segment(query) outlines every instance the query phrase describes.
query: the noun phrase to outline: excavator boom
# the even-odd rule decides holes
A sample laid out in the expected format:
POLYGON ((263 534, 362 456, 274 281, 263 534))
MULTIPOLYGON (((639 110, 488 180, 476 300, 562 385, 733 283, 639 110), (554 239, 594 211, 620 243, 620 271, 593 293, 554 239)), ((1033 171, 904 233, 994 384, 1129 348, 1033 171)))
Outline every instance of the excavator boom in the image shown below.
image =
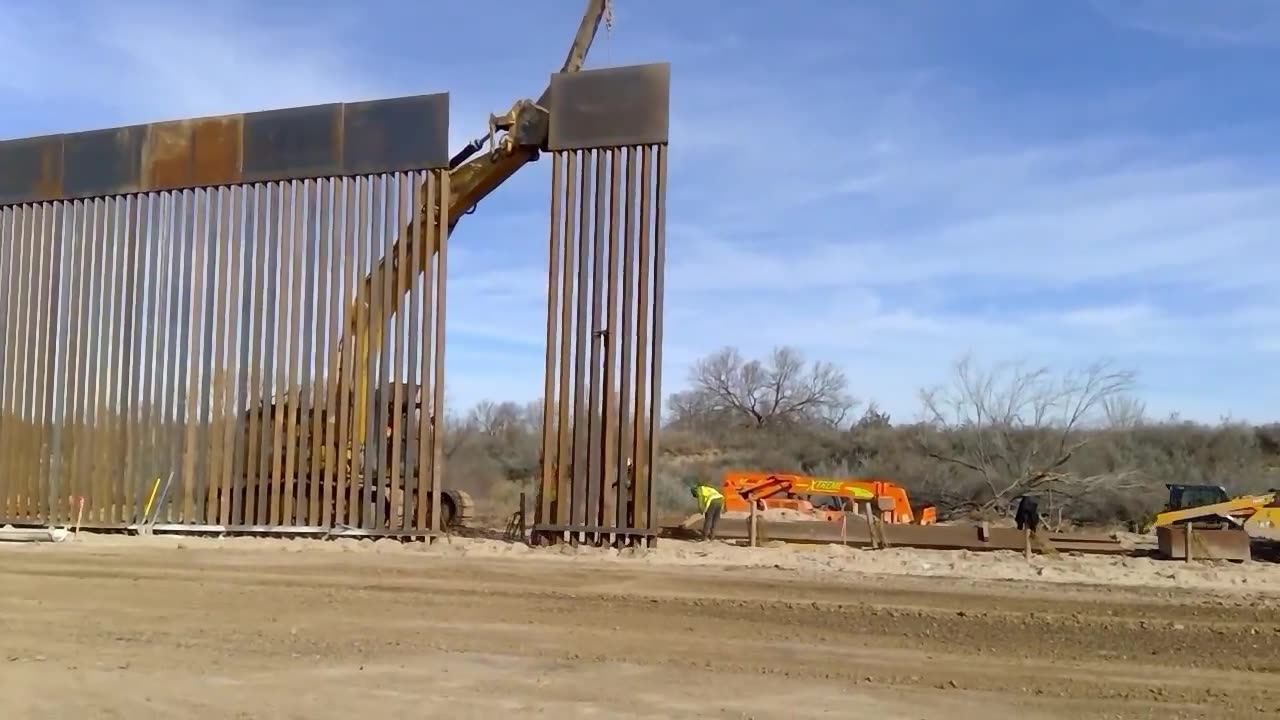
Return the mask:
MULTIPOLYGON (((452 158, 449 173, 448 226, 451 232, 461 218, 474 210, 479 203, 528 163, 535 160, 548 141, 551 89, 549 84, 536 101, 518 100, 505 115, 489 117, 489 151, 476 156, 485 143, 478 138, 452 158)), ((343 335, 330 361, 339 377, 351 369, 341 367, 344 350, 354 341, 356 350, 355 369, 357 399, 354 438, 367 437, 367 401, 368 393, 367 374, 361 370, 367 367, 372 347, 381 347, 388 323, 401 308, 411 282, 392 303, 381 305, 381 316, 369 318, 368 324, 357 327, 354 310, 348 312, 343 335)), ((608 12, 611 0, 589 0, 560 72, 578 72, 582 67, 601 24, 608 12)), ((352 308, 365 307, 382 278, 395 278, 399 273, 400 246, 412 232, 410 227, 403 228, 389 250, 358 285, 352 308)), ((439 215, 439 207, 424 207, 417 210, 424 227, 429 227, 439 215)), ((422 265, 412 269, 414 279, 429 268, 437 249, 422 255, 422 265)))

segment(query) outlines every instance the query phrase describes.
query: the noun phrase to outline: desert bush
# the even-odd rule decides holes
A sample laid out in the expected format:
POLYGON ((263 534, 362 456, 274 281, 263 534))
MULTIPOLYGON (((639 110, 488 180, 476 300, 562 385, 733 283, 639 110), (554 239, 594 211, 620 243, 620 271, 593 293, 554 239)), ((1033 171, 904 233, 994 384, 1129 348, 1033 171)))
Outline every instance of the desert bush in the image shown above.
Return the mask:
MULTIPOLYGON (((1133 391, 1134 373, 1102 362, 1062 372, 1016 364, 984 368, 971 358, 960 359, 948 381, 921 392, 924 421, 897 425, 872 403, 857 415, 847 378, 828 363, 809 363, 796 351, 781 347, 763 361, 745 359, 730 347, 696 364, 685 389, 672 395, 664 420, 654 477, 655 506, 661 514, 684 513, 696 508, 687 488, 698 479, 715 483, 726 469, 884 478, 907 487, 915 503, 936 505, 942 517, 1005 516, 1022 493, 1034 493, 1065 520, 1083 524, 1142 523, 1163 505, 1166 482, 1223 484, 1232 494, 1280 487, 1280 424, 1254 427, 1226 420, 1211 426, 1172 418, 1152 421, 1133 391)), ((541 405, 484 401, 451 425, 446 445, 451 483, 469 490, 492 505, 513 510, 520 487, 533 499, 540 465, 541 405)))

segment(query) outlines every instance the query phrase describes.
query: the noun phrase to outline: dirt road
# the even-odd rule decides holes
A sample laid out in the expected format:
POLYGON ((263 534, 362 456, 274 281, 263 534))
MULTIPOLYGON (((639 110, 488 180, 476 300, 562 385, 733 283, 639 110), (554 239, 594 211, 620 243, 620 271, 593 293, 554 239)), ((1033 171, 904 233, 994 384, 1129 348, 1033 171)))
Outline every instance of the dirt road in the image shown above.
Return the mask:
POLYGON ((263 545, 136 539, 43 546, 0 545, 0 716, 7 719, 183 718, 497 718, 509 713, 548 718, 1033 718, 1242 718, 1280 715, 1280 598, 1274 595, 1189 596, 1175 589, 1115 589, 1058 584, 837 574, 825 579, 760 568, 662 566, 642 559, 518 558, 461 557, 444 550, 264 541, 263 545))

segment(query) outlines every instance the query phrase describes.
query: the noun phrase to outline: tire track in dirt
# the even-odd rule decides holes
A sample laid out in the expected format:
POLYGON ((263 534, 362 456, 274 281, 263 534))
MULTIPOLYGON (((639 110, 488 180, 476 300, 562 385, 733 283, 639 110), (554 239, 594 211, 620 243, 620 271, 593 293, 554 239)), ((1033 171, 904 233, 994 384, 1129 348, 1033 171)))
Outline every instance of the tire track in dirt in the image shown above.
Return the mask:
POLYGON ((854 688, 871 693, 939 693, 953 704, 982 699, 1024 709, 1038 717, 1244 717, 1280 711, 1273 678, 1280 669, 1280 626, 1267 602, 1233 599, 1220 605, 1186 604, 1127 593, 1109 602, 1108 592, 1066 592, 1058 601, 1037 589, 1000 585, 984 596, 977 584, 953 591, 948 584, 880 578, 873 584, 822 583, 763 573, 673 570, 628 563, 511 562, 368 553, 272 553, 223 550, 151 550, 102 553, 8 553, 0 570, 0 621, 9 651, 23 657, 39 654, 68 663, 90 651, 110 662, 126 657, 138 666, 171 673, 176 657, 188 673, 211 672, 236 679, 274 671, 296 673, 317 665, 407 665, 440 655, 455 659, 499 655, 516 667, 552 667, 583 674, 591 667, 638 667, 665 678, 727 677, 813 687, 815 695, 854 688))

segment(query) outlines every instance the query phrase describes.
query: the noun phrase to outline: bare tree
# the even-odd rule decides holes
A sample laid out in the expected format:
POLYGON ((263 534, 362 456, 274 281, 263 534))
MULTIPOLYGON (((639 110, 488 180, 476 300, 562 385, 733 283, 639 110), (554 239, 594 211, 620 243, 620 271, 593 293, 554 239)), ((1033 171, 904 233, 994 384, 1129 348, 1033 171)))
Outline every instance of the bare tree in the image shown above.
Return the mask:
POLYGON ((1102 404, 1107 426, 1112 429, 1121 430, 1132 430, 1146 423, 1146 406, 1144 402, 1132 395, 1124 394, 1117 394, 1102 400, 1102 404))
POLYGON ((1107 401, 1124 395, 1133 385, 1135 373, 1116 369, 1102 362, 1056 377, 1046 368, 1028 368, 1020 364, 1000 366, 987 371, 977 368, 971 358, 965 357, 956 364, 951 385, 921 392, 926 417, 920 441, 925 452, 934 459, 964 468, 978 476, 985 491, 971 506, 981 512, 1006 508, 1012 499, 1034 490, 1049 490, 1069 500, 1102 485, 1114 489, 1138 483, 1134 473, 1128 470, 1085 476, 1066 470, 1073 456, 1089 441, 1090 432, 1104 421, 1107 401))
POLYGON ((788 346, 774 349, 766 362, 744 359, 737 349, 729 346, 698 362, 690 373, 690 389, 671 397, 672 418, 693 418, 747 425, 758 428, 774 427, 805 423, 838 426, 843 424, 857 403, 847 392, 848 382, 844 372, 830 363, 816 361, 808 366, 800 353, 788 346))

